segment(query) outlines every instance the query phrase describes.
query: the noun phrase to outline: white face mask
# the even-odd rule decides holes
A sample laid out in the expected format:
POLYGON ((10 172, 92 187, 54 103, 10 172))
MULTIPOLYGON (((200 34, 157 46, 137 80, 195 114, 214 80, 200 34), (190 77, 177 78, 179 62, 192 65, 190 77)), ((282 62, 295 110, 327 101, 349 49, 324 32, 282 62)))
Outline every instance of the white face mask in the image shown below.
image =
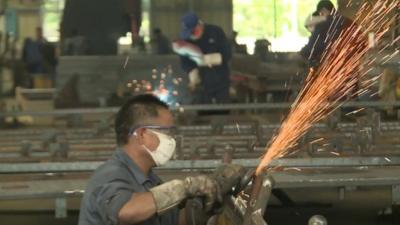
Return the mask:
POLYGON ((156 150, 152 151, 149 149, 144 145, 143 146, 147 151, 153 159, 157 166, 161 166, 167 163, 173 156, 175 152, 176 143, 175 139, 170 136, 167 135, 156 131, 151 130, 158 138, 159 140, 159 144, 156 150))

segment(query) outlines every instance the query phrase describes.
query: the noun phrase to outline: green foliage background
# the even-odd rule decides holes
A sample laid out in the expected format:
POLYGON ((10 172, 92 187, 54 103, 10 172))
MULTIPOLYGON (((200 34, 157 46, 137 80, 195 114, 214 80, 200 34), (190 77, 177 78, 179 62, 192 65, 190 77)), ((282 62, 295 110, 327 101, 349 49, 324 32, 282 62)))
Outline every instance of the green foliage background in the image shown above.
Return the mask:
MULTIPOLYGON (((279 37, 283 34, 285 25, 290 29, 292 25, 290 21, 290 12, 291 14, 290 5, 296 0, 233 0, 234 10, 234 29, 239 32, 240 37, 241 36, 260 38, 264 37, 271 38, 275 36, 279 37), (274 3, 276 7, 276 32, 275 30, 274 3)), ((297 14, 298 32, 300 35, 305 37, 309 36, 309 32, 304 27, 304 20, 312 13, 313 13, 319 0, 297 0, 297 14)))
POLYGON ((65 0, 45 0, 43 3, 42 9, 43 19, 43 25, 47 34, 56 35, 58 36, 58 31, 62 16, 62 11, 64 6, 65 0))

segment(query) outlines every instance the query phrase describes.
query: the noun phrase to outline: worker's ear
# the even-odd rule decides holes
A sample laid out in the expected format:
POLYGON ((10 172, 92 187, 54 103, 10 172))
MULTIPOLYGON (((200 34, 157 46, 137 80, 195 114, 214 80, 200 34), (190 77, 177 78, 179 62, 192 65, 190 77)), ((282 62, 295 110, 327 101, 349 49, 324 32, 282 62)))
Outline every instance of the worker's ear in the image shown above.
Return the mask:
POLYGON ((144 142, 143 141, 146 129, 144 128, 138 128, 132 133, 132 137, 137 141, 140 143, 144 142))

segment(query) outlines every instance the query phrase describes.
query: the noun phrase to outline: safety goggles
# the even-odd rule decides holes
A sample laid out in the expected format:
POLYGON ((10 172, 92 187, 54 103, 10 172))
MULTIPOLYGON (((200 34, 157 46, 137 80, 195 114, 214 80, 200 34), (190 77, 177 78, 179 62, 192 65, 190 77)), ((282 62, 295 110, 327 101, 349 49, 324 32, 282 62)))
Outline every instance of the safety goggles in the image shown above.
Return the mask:
POLYGON ((167 135, 173 137, 177 134, 177 127, 175 126, 169 126, 151 125, 138 125, 131 128, 129 134, 132 135, 137 129, 142 128, 153 130, 167 135))

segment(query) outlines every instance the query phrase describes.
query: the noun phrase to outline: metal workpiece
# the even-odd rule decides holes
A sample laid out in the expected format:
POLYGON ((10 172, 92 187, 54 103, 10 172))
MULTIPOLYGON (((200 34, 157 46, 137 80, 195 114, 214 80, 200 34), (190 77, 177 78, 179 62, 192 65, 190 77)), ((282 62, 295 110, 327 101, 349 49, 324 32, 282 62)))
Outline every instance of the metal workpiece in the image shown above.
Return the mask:
POLYGON ((231 198, 226 201, 223 213, 229 220, 233 225, 243 225, 243 221, 246 208, 246 201, 239 196, 240 197, 234 198, 232 195, 231 198))
POLYGON ((244 216, 243 225, 262 225, 266 223, 263 217, 270 197, 271 195, 272 189, 274 185, 274 181, 272 177, 265 173, 257 176, 253 179, 251 186, 250 198, 247 203, 246 211, 244 216))

